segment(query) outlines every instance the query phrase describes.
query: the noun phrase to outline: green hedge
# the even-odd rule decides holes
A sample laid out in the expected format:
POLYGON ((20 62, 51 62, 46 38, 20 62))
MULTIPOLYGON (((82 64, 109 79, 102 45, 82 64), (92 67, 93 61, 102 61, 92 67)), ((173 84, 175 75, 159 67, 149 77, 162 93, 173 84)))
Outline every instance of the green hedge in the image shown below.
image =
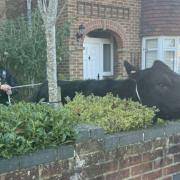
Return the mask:
POLYGON ((39 149, 45 148, 49 146, 54 146, 74 139, 75 134, 73 128, 74 116, 69 110, 64 108, 60 109, 54 109, 47 105, 41 104, 19 103, 20 104, 13 105, 8 107, 3 105, 0 106, 0 157, 11 158, 12 156, 24 154, 39 149))
POLYGON ((125 131, 142 128, 146 128, 152 126, 152 120, 154 116, 156 111, 158 111, 155 107, 149 108, 140 104, 141 103, 130 101, 132 100, 123 100, 117 97, 113 97, 113 95, 109 94, 103 97, 93 96, 93 95, 86 97, 80 94, 77 94, 75 98, 71 101, 70 99, 66 99, 68 103, 64 106, 69 109, 76 114, 80 116, 78 120, 79 122, 96 124, 97 125, 103 128, 109 132, 109 133, 121 131, 125 131))
POLYGON ((68 102, 63 108, 54 109, 48 105, 40 104, 24 103, 24 102, 9 106, 0 105, 0 157, 9 158, 31 152, 48 147, 55 146, 67 142, 73 141, 75 138, 74 126, 78 123, 90 123, 102 127, 110 133, 115 132, 124 131, 141 128, 146 128, 152 126, 152 119, 157 109, 155 108, 148 108, 130 100, 122 100, 109 94, 104 97, 90 96, 86 97, 78 93, 73 100, 68 100, 68 102))

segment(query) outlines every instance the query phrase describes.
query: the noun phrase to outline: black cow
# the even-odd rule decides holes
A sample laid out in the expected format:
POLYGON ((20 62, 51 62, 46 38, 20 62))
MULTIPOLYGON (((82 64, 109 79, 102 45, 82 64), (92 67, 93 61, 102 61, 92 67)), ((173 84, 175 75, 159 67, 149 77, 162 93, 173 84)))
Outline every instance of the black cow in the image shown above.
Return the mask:
MULTIPOLYGON (((82 93, 86 96, 92 94, 96 95, 97 96, 104 96, 109 92, 111 92, 114 96, 118 96, 122 98, 131 98, 138 101, 137 96, 135 90, 136 85, 134 80, 130 79, 127 80, 82 80, 68 81, 64 81, 58 80, 58 86, 62 87, 61 88, 62 100, 63 105, 65 102, 65 97, 69 97, 72 98, 75 96, 76 92, 82 93)), ((32 98, 33 103, 34 102, 38 102, 42 100, 43 99, 46 103, 48 100, 48 88, 47 82, 46 82, 41 85, 39 89, 34 95, 32 98)))
MULTIPOLYGON (((106 93, 111 92, 114 96, 118 95, 121 98, 130 98, 135 101, 139 101, 143 104, 149 106, 156 106, 161 111, 157 113, 157 116, 166 119, 171 119, 180 118, 180 76, 172 71, 169 67, 160 61, 155 61, 152 67, 144 70, 138 70, 133 66, 127 62, 124 63, 127 72, 129 76, 129 78, 125 80, 103 80, 97 81, 99 80, 73 81, 58 81, 58 85, 60 85, 62 90, 62 100, 64 104, 64 97, 68 96, 73 98, 76 92, 81 92, 85 95, 88 95, 92 93, 95 95, 102 96, 106 95, 106 93)), ((48 95, 47 82, 41 86, 39 90, 33 98, 34 101, 37 102, 43 98, 48 102, 48 95)))
MULTIPOLYGON (((3 68, 0 68, 0 83, 3 84, 7 83, 8 84, 13 87, 14 86, 18 85, 17 84, 17 81, 15 79, 9 72, 9 71, 3 68)), ((1 90, 0 91, 0 104, 4 104, 7 105, 8 103, 8 97, 7 93, 1 90)), ((15 92, 18 92, 13 90, 12 91, 13 95, 15 92)))
POLYGON ((138 70, 127 62, 124 63, 126 70, 128 74, 131 79, 135 80, 136 84, 136 88, 139 95, 140 100, 144 105, 151 106, 155 106, 161 111, 156 115, 159 117, 166 119, 176 119, 180 118, 180 75, 174 72, 166 65, 160 61, 155 61, 152 67, 144 70, 138 70))

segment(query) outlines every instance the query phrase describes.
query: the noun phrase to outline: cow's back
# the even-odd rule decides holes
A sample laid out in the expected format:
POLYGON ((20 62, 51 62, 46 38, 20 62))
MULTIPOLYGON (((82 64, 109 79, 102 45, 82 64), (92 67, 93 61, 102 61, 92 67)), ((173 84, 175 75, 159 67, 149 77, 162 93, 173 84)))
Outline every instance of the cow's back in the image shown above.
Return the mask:
MULTIPOLYGON (((118 96, 121 98, 134 98, 135 96, 135 84, 133 80, 129 79, 127 80, 84 80, 66 81, 58 80, 58 84, 61 88, 61 90, 62 102, 65 103, 65 97, 70 97, 71 99, 75 96, 76 92, 84 94, 86 96, 93 94, 97 96, 104 96, 108 93, 112 93, 114 96, 118 96)), ((44 101, 48 101, 48 88, 47 83, 46 81, 40 88, 33 99, 33 101, 38 102, 42 99, 44 99, 44 101)))

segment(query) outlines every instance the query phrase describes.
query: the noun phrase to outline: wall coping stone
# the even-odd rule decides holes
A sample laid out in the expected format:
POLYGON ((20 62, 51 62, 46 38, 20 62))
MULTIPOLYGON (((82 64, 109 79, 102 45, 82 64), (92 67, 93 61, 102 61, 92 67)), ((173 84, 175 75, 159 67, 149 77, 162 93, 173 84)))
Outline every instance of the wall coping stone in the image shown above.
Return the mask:
POLYGON ((74 157, 74 146, 72 145, 60 145, 60 146, 52 148, 40 150, 32 153, 27 154, 20 156, 15 157, 11 159, 5 159, 1 158, 0 161, 0 173, 2 173, 16 170, 20 169, 29 168, 38 165, 52 162, 60 160, 68 159, 74 157))
POLYGON ((90 139, 103 139, 105 135, 105 130, 102 128, 98 127, 94 125, 80 124, 81 125, 77 125, 75 129, 77 134, 76 141, 76 143, 83 142, 85 142, 90 139))
POLYGON ((179 134, 180 130, 180 122, 176 121, 177 122, 169 122, 165 125, 152 127, 147 129, 142 129, 135 131, 124 132, 113 134, 106 134, 104 129, 97 127, 93 125, 89 125, 85 124, 77 125, 75 129, 77 133, 77 138, 74 144, 61 145, 53 148, 49 148, 37 151, 38 152, 31 153, 17 157, 13 157, 12 159, 0 159, 0 174, 7 172, 32 167, 37 165, 44 164, 56 161, 63 160, 75 157, 76 148, 75 144, 82 143, 92 140, 96 140, 103 145, 105 151, 111 151, 119 147, 125 146, 133 144, 141 143, 158 138, 165 138, 170 136, 174 134, 179 134))
POLYGON ((173 180, 179 180, 180 178, 180 173, 178 174, 177 174, 173 176, 173 180))

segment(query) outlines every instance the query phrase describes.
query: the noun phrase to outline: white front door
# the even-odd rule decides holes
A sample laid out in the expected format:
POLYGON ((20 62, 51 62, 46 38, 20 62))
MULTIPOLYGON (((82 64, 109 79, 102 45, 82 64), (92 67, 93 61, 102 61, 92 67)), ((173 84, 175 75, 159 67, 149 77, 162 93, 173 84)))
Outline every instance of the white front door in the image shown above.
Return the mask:
POLYGON ((100 64, 99 60, 100 58, 100 45, 97 43, 84 43, 84 52, 83 57, 84 61, 83 63, 84 75, 84 79, 97 79, 99 78, 100 70, 100 66, 99 68, 100 64))
POLYGON ((83 45, 84 49, 83 54, 83 73, 84 79, 103 79, 103 76, 109 76, 113 75, 113 49, 111 41, 109 39, 95 38, 90 38, 86 37, 83 45))

